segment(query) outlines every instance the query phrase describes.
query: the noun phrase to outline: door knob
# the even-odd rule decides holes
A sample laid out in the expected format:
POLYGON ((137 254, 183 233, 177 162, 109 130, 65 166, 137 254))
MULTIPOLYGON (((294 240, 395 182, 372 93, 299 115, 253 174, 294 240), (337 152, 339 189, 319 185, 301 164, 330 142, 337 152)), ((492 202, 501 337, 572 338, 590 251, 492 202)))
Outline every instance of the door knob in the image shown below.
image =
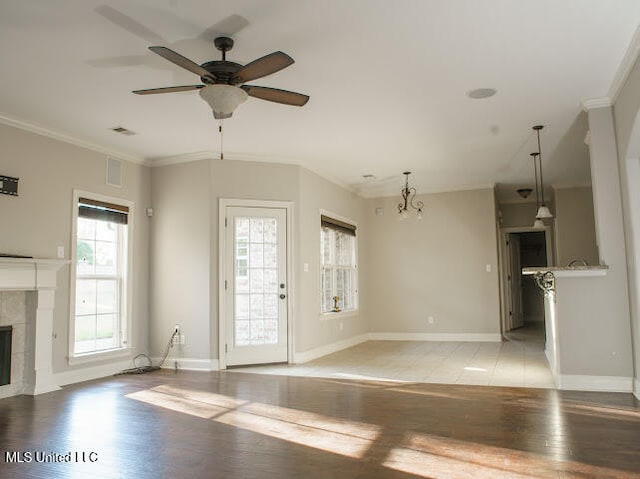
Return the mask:
POLYGON ((286 295, 285 294, 281 294, 279 295, 280 299, 285 299, 286 295))

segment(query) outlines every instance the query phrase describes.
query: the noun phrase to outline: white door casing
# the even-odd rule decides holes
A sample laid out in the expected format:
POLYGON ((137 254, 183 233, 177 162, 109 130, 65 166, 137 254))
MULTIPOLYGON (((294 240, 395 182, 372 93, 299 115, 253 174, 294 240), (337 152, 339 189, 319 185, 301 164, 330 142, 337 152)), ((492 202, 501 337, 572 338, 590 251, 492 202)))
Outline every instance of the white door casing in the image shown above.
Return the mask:
POLYGON ((287 362, 289 355, 289 312, 288 249, 287 241, 289 208, 279 202, 268 202, 220 200, 221 223, 220 266, 220 367, 281 362, 287 362))

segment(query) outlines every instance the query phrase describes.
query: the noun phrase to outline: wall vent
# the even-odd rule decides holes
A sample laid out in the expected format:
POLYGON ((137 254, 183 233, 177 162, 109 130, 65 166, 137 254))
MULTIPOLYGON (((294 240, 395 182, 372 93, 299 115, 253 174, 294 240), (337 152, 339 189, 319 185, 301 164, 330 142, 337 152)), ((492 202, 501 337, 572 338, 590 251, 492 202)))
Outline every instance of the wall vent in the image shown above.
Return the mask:
POLYGON ((106 181, 107 185, 118 187, 122 187, 122 161, 114 158, 107 158, 106 181))

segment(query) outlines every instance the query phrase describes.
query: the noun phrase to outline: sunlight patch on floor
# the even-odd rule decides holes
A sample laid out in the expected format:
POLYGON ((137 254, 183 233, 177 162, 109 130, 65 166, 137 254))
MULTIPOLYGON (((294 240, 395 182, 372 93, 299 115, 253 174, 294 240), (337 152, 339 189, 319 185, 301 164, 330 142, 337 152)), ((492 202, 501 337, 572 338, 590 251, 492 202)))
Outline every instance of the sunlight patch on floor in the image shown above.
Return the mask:
POLYGON ((163 385, 129 394, 125 397, 196 417, 213 420, 217 422, 301 445, 352 458, 362 458, 380 434, 381 428, 374 425, 339 418, 335 418, 315 413, 261 403, 239 400, 229 396, 163 385))

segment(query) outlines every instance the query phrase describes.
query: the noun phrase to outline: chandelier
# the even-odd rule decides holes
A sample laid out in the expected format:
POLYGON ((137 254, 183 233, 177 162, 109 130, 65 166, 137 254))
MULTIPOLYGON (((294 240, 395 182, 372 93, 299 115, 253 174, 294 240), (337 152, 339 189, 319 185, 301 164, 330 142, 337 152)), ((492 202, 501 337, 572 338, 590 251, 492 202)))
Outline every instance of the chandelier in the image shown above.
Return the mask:
POLYGON ((402 172, 405 176, 405 185, 401 192, 402 200, 398 205, 398 211, 401 220, 409 217, 409 208, 416 210, 417 218, 422 220, 422 210, 424 206, 423 202, 415 199, 416 195, 416 189, 413 187, 409 187, 408 179, 411 172, 409 171, 402 172))

